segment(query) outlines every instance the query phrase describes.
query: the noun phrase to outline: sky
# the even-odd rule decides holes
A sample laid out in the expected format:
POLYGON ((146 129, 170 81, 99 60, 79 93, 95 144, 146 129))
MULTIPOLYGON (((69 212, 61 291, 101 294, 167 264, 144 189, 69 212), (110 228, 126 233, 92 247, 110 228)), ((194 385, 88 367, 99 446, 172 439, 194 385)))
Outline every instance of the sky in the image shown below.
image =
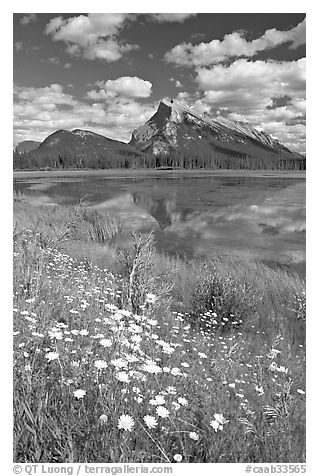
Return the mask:
POLYGON ((306 15, 302 13, 151 13, 147 14, 103 13, 16 13, 13 17, 14 145, 24 140, 43 140, 58 129, 88 129, 110 138, 128 142, 134 129, 145 123, 155 113, 161 98, 171 98, 190 107, 197 113, 207 112, 250 123, 270 134, 292 150, 302 153, 306 153, 306 15))

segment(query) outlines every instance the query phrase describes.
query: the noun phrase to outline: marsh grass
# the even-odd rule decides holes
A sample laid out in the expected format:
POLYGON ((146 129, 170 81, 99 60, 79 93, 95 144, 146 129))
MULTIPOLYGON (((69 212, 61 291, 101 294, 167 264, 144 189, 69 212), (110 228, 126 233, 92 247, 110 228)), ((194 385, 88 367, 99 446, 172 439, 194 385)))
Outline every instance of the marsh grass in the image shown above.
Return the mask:
POLYGON ((28 210, 25 203, 18 203, 15 212, 14 249, 14 462, 174 462, 174 454, 182 455, 182 462, 305 462, 305 358, 303 334, 305 313, 304 284, 300 278, 281 271, 271 270, 262 264, 229 258, 202 262, 187 262, 157 254, 152 236, 134 236, 131 250, 116 250, 112 244, 114 234, 100 235, 90 222, 99 223, 99 217, 86 215, 80 208, 50 210, 46 214, 41 208, 28 210), (119 420, 124 414, 133 418, 133 426, 125 430, 119 427, 119 420), (148 414, 156 419, 157 425, 152 429, 146 423, 148 414), (83 226, 91 230, 81 235, 83 226))

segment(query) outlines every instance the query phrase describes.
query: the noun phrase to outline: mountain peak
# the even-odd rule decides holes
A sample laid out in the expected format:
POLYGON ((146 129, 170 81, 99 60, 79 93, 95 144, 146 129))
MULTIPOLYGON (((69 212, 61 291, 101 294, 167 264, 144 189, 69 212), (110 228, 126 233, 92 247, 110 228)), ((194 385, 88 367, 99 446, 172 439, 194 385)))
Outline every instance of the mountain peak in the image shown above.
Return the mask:
POLYGON ((160 101, 157 111, 144 125, 133 131, 130 145, 144 151, 150 152, 156 155, 161 154, 168 154, 172 152, 186 152, 192 154, 207 156, 212 156, 217 153, 237 157, 256 157, 269 154, 273 157, 278 156, 287 156, 296 157, 296 155, 265 132, 258 130, 247 122, 234 121, 222 116, 214 116, 208 113, 198 114, 189 107, 180 104, 172 99, 164 98, 160 101))

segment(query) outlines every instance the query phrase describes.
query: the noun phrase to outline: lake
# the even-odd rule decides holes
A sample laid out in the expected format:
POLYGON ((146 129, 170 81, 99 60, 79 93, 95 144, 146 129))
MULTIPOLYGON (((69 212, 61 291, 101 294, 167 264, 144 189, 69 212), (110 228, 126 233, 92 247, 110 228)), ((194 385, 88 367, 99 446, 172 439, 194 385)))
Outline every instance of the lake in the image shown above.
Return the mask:
POLYGON ((158 249, 182 256, 193 257, 223 255, 230 255, 256 257, 270 264, 287 266, 305 275, 306 221, 306 188, 305 175, 301 173, 259 172, 250 171, 236 174, 232 171, 197 171, 187 172, 138 170, 140 171, 119 171, 47 173, 14 173, 14 189, 17 194, 23 194, 36 203, 55 204, 74 204, 83 199, 91 206, 118 216, 135 229, 146 232, 153 228, 158 249))

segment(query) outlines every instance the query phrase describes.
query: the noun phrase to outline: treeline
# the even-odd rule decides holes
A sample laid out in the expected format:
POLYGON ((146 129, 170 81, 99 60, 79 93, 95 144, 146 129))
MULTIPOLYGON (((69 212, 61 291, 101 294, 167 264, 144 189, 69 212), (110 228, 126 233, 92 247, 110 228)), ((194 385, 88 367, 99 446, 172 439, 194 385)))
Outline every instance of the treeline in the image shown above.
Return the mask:
POLYGON ((188 153, 177 152, 165 155, 159 155, 155 156, 151 154, 119 153, 114 152, 107 154, 99 155, 95 154, 78 154, 70 149, 65 149, 57 151, 52 149, 46 150, 37 149, 31 152, 21 153, 14 151, 13 156, 13 166, 14 170, 40 170, 97 169, 122 168, 126 169, 135 168, 162 168, 197 169, 261 169, 284 170, 306 170, 306 160, 303 156, 290 157, 268 154, 257 156, 253 156, 242 154, 232 155, 228 155, 215 151, 208 155, 192 155, 188 153))

